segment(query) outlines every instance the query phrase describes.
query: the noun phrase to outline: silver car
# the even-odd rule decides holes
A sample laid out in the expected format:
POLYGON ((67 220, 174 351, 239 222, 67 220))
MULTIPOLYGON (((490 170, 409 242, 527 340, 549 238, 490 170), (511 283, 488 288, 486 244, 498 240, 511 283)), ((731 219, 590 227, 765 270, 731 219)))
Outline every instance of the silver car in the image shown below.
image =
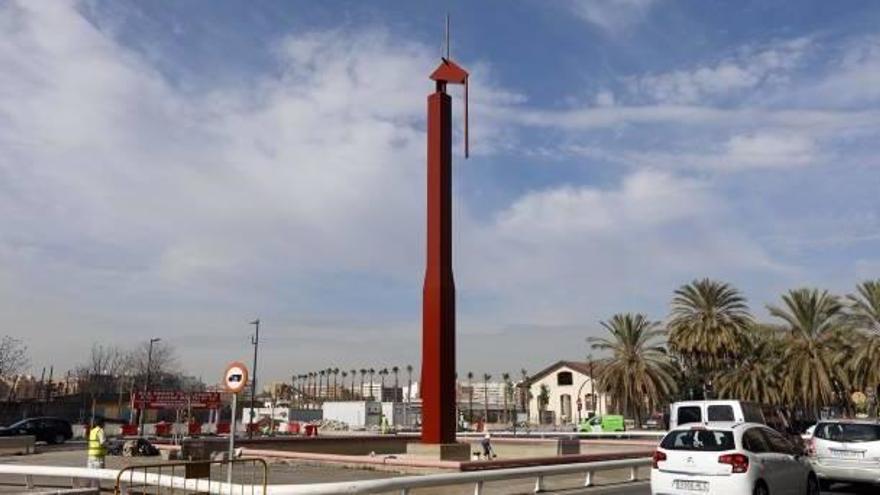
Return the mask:
POLYGON ((833 481, 880 484, 880 423, 873 421, 845 420, 823 420, 816 425, 811 438, 807 442, 810 461, 817 476, 825 488, 833 481))

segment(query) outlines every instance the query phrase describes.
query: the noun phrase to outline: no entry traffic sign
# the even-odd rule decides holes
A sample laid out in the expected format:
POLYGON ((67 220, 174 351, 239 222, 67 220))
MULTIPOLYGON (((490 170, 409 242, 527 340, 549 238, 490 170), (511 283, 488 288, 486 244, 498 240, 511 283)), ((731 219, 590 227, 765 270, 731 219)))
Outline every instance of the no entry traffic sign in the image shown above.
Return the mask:
POLYGON ((224 385, 227 391, 236 394, 244 390, 248 382, 248 369, 242 362, 233 362, 227 366, 224 376, 224 385))

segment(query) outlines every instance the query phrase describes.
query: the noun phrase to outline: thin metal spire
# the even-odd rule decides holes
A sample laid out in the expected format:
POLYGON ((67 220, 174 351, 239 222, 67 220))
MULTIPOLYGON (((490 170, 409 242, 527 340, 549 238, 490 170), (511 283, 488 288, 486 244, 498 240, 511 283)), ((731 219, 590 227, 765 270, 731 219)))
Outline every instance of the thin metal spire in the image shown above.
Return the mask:
POLYGON ((445 23, 445 57, 447 60, 450 59, 450 16, 447 12, 445 23))

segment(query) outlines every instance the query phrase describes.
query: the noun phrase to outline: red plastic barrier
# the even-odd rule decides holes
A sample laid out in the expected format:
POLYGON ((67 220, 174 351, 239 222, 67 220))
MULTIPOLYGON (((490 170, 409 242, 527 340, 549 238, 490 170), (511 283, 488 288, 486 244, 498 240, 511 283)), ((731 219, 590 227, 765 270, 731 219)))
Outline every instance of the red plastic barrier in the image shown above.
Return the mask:
POLYGON ((305 425, 305 434, 310 437, 313 436, 317 437, 318 435, 318 426, 316 425, 305 425))
POLYGON ((301 429, 300 427, 300 423, 298 422, 290 422, 289 425, 289 430, 288 430, 290 434, 300 434, 301 429))
POLYGON ((171 423, 160 422, 155 425, 155 431, 157 436, 170 436, 172 427, 171 423))
POLYGON ((259 424, 257 423, 248 423, 247 426, 247 432, 252 433, 260 433, 261 428, 259 424))
POLYGON ((138 431, 138 425, 132 424, 123 424, 121 428, 122 434, 124 436, 133 436, 137 435, 138 431))
POLYGON ((201 429, 202 425, 200 423, 196 422, 192 422, 188 424, 188 431, 189 435, 200 435, 201 433, 201 429))
POLYGON ((230 423, 228 422, 218 422, 217 425, 217 434, 229 434, 230 432, 230 423))

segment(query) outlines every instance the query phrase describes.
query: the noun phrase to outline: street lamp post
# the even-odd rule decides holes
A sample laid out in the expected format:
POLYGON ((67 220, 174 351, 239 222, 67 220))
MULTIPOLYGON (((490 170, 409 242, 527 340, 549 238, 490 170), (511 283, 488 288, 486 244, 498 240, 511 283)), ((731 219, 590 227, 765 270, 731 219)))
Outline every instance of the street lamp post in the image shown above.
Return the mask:
POLYGON ((152 353, 153 349, 153 344, 161 341, 161 338, 151 338, 149 341, 147 367, 144 388, 144 395, 140 410, 139 409, 140 423, 139 433, 142 438, 144 434, 145 414, 147 402, 147 395, 149 391, 151 374, 152 353))
POLYGON ((248 437, 252 439, 253 433, 253 426, 255 414, 255 403, 257 380, 257 365, 258 353, 259 337, 260 319, 258 318, 249 323, 255 326, 255 333, 251 340, 254 348, 253 367, 252 374, 253 378, 251 382, 251 405, 249 414, 248 437))
POLYGON ((590 397, 591 399, 590 404, 594 411, 594 414, 598 414, 597 399, 595 394, 594 377, 594 363, 592 355, 588 353, 588 358, 590 377, 590 397))

